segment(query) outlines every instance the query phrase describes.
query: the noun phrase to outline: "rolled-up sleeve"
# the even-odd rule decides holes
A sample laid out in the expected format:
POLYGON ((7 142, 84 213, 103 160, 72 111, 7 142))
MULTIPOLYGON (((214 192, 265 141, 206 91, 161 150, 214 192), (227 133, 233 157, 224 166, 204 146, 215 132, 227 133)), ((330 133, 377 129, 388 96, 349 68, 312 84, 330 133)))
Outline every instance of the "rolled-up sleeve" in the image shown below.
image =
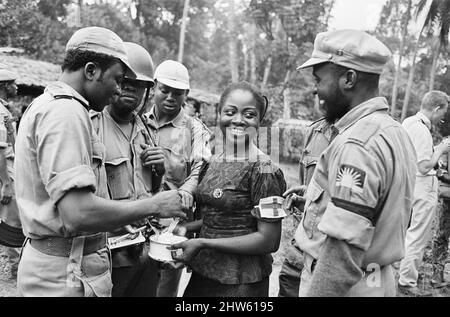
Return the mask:
POLYGON ((92 146, 91 137, 92 129, 88 113, 85 109, 71 101, 65 100, 51 102, 50 106, 59 110, 49 111, 37 119, 36 135, 35 137, 37 157, 40 175, 47 191, 51 199, 55 204, 69 191, 76 188, 88 188, 95 192, 97 184, 95 174, 91 167, 92 157, 92 146))
POLYGON ((335 157, 331 160, 330 169, 329 186, 331 193, 332 200, 328 205, 324 214, 317 228, 327 235, 338 240, 344 241, 363 250, 367 250, 371 245, 380 210, 379 206, 379 202, 382 197, 381 189, 385 180, 385 170, 374 156, 360 144, 350 142, 341 147, 335 157))
POLYGON ((416 122, 405 127, 405 128, 414 146, 416 152, 417 158, 417 162, 418 164, 422 162, 431 160, 433 153, 433 140, 430 132, 427 127, 423 124, 419 122, 416 122))

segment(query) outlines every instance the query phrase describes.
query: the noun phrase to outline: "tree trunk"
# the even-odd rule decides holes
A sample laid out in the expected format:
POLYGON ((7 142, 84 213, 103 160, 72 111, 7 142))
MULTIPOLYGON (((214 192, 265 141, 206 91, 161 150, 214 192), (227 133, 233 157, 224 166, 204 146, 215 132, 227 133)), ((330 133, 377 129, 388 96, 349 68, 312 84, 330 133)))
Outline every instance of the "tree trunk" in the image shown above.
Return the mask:
POLYGON ((190 0, 185 0, 181 27, 180 38, 179 47, 178 62, 182 63, 184 54, 184 48, 185 40, 186 28, 189 10, 190 4, 190 0))
POLYGON ((270 74, 271 69, 272 67, 273 59, 273 55, 271 54, 268 58, 266 63, 263 79, 263 81, 260 89, 264 91, 266 89, 270 74))
POLYGON ((250 53, 250 81, 252 84, 256 84, 257 80, 257 76, 256 67, 257 67, 256 62, 256 39, 258 34, 257 32, 257 28, 255 24, 252 25, 253 31, 253 38, 252 45, 250 53))
POLYGON ((435 90, 434 89, 436 72, 437 70, 437 65, 439 58, 441 50, 442 44, 440 38, 437 38, 436 48, 433 53, 433 61, 431 69, 429 87, 429 91, 435 90))
POLYGON ((401 43, 400 45, 399 58, 395 75, 394 79, 394 83, 392 95, 391 113, 392 117, 396 118, 396 104, 398 93, 398 88, 399 80, 401 72, 401 65, 405 50, 406 39, 408 35, 408 27, 411 16, 412 0, 409 0, 404 22, 403 26, 401 43))
POLYGON ((83 24, 83 0, 78 0, 78 5, 77 14, 76 25, 79 29, 83 24))
POLYGON ((249 63, 249 50, 247 44, 244 43, 243 46, 244 64, 243 76, 243 80, 248 81, 249 79, 249 70, 250 72, 249 63))
POLYGON ((413 84, 415 71, 416 64, 416 60, 418 52, 421 35, 419 35, 419 39, 417 41, 415 45, 413 58, 411 67, 408 80, 405 97, 401 116, 401 122, 403 122, 406 118, 409 105, 409 101, 413 84))
POLYGON ((291 70, 289 69, 286 74, 284 82, 283 91, 283 115, 283 119, 290 119, 291 117, 291 93, 289 85, 289 81, 291 76, 291 70))
POLYGON ((238 56, 238 42, 236 36, 232 35, 231 36, 229 40, 230 68, 231 72, 232 82, 238 82, 239 80, 238 56))

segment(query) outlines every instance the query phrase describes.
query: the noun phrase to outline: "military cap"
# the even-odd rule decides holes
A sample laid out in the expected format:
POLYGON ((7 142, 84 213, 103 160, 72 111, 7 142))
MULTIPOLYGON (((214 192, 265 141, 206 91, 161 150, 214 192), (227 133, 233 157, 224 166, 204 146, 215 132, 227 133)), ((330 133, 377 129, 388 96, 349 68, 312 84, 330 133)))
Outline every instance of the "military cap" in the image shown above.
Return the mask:
POLYGON ((69 40, 66 46, 66 51, 75 50, 90 51, 107 55, 121 60, 128 68, 131 73, 126 75, 129 77, 136 78, 136 73, 131 66, 129 62, 126 49, 123 41, 117 34, 110 30, 102 27, 86 27, 75 32, 69 40))
POLYGON ((18 76, 13 72, 7 69, 5 65, 1 64, 0 65, 0 82, 7 81, 12 81, 16 80, 18 76))
POLYGON ((306 68, 323 63, 329 62, 362 72, 381 74, 384 67, 391 58, 391 51, 379 40, 363 31, 346 29, 342 30, 319 33, 315 39, 313 55, 306 63, 297 68, 297 70, 306 68))

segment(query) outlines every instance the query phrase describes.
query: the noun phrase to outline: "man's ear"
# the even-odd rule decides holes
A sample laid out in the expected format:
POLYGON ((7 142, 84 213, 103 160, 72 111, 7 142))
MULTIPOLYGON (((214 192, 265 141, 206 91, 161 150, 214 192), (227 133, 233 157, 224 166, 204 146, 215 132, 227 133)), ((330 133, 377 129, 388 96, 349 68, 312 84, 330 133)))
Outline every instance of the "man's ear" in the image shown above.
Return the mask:
POLYGON ((186 98, 189 94, 190 90, 188 88, 185 92, 185 93, 186 98))
POLYGON ((95 63, 89 62, 85 65, 84 70, 84 74, 87 79, 91 81, 95 79, 96 74, 100 71, 95 63))
POLYGON ((343 84, 343 88, 347 90, 349 89, 353 89, 356 85, 358 79, 358 75, 356 71, 350 69, 343 75, 344 79, 343 84))

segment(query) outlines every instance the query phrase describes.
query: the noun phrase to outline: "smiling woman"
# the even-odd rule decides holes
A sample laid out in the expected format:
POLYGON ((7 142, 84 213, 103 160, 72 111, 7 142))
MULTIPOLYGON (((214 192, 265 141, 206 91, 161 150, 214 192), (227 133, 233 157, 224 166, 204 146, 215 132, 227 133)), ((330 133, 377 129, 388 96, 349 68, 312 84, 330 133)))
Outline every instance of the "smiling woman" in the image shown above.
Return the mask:
POLYGON ((222 95, 220 102, 220 127, 223 132, 224 151, 214 155, 200 173, 199 185, 195 196, 197 207, 201 212, 202 220, 185 225, 188 231, 200 231, 198 239, 193 239, 174 245, 174 249, 183 248, 183 254, 175 258, 186 263, 194 270, 184 296, 189 297, 203 296, 224 297, 269 297, 269 279, 272 269, 272 258, 271 253, 276 252, 279 247, 281 236, 281 221, 286 215, 282 207, 283 201, 281 197, 287 187, 282 171, 271 162, 270 158, 257 148, 254 141, 261 121, 267 108, 267 101, 256 88, 245 82, 230 85, 222 95))

